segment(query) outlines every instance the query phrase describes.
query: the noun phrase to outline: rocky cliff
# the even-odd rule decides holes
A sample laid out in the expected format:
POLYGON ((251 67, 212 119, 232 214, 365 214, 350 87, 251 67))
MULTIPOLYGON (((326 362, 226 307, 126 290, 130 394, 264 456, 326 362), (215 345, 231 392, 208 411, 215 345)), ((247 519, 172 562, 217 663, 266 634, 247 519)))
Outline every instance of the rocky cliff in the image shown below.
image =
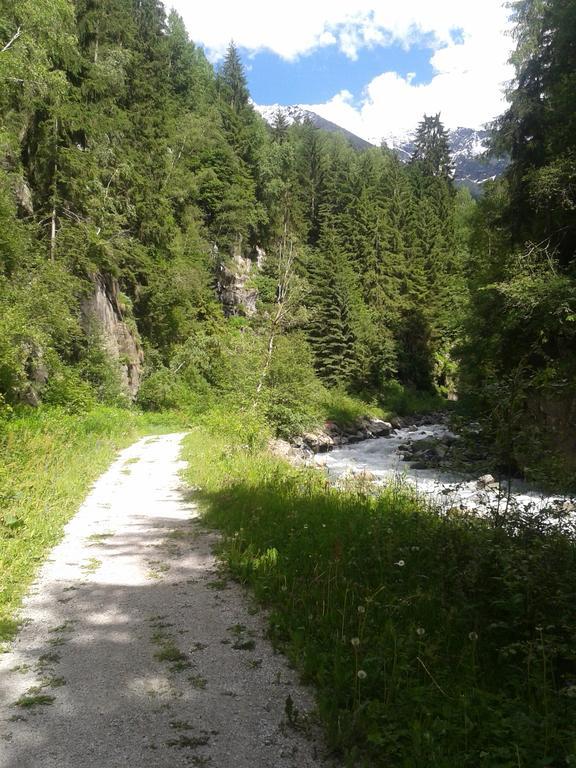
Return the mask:
POLYGON ((81 323, 85 333, 97 333, 101 334, 105 348, 112 359, 118 362, 124 390, 131 399, 135 399, 140 385, 144 355, 136 326, 131 323, 122 305, 120 290, 116 280, 113 276, 97 274, 93 278, 93 289, 89 295, 84 298, 81 304, 81 323))
MULTIPOLYGON (((256 271, 261 268, 265 257, 265 252, 258 245, 250 255, 242 255, 241 243, 233 249, 232 259, 225 261, 220 261, 217 267, 217 291, 226 316, 253 316, 256 312, 256 303, 258 295, 257 289, 249 284, 256 271)), ((217 248, 214 253, 218 254, 217 248)))

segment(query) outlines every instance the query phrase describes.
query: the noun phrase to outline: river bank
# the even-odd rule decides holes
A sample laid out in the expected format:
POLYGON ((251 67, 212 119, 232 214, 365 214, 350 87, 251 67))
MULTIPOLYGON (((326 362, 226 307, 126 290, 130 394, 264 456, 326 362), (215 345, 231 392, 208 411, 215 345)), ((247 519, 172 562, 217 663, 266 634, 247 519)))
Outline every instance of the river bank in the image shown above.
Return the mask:
POLYGON ((572 527, 576 504, 568 495, 545 492, 517 477, 511 477, 491 469, 479 424, 469 424, 457 432, 452 426, 448 415, 442 411, 428 414, 393 419, 389 422, 367 417, 345 427, 328 422, 324 429, 305 434, 289 443, 276 440, 271 442, 272 452, 289 460, 297 466, 310 465, 323 468, 332 482, 341 486, 353 478, 379 486, 392 483, 411 486, 426 499, 441 509, 474 510, 497 517, 509 513, 546 514, 547 520, 563 527, 572 527))

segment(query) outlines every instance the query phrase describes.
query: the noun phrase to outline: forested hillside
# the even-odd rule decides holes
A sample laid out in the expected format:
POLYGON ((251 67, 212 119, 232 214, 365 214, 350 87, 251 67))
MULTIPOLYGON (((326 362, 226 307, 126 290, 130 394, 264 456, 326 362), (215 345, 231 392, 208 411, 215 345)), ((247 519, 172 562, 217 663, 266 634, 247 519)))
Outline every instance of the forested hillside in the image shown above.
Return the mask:
POLYGON ((270 395, 270 416, 285 430, 301 428, 309 409, 305 389, 317 387, 316 374, 324 384, 374 394, 393 382, 446 393, 455 388, 453 348, 467 292, 463 277, 467 253, 465 223, 472 204, 465 193, 454 194, 442 125, 430 119, 421 125, 417 157, 407 168, 385 150, 356 151, 342 139, 304 124, 286 127, 280 119, 271 131, 251 107, 242 65, 233 45, 216 73, 189 37, 178 15, 167 17, 158 0, 113 0, 101 1, 14 3, 2 12, 1 27, 5 47, 0 57, 2 85, 2 261, 0 351, 0 390, 7 404, 46 402, 80 409, 93 400, 118 402, 127 396, 150 408, 202 402, 233 389, 252 399, 257 391, 301 389, 301 405, 283 401, 299 394, 270 395))
POLYGON ((312 404, 324 385, 377 398, 402 386, 448 394, 472 395, 481 413, 492 413, 501 459, 529 472, 538 464, 557 466, 558 449, 572 461, 574 397, 574 109, 572 104, 574 11, 569 3, 515 3, 517 78, 510 91, 510 106, 492 132, 495 153, 509 153, 512 162, 504 178, 489 186, 478 207, 464 190, 454 191, 446 135, 439 118, 425 118, 420 125, 411 162, 404 166, 386 149, 356 150, 341 137, 300 122, 289 127, 281 114, 270 129, 252 108, 241 61, 233 44, 216 72, 173 12, 167 17, 160 0, 41 0, 5 4, 0 19, 1 178, 0 393, 6 405, 50 403, 81 410, 93 402, 138 403, 144 407, 204 406, 230 392, 248 403, 257 395, 279 432, 296 432, 318 417, 312 404))

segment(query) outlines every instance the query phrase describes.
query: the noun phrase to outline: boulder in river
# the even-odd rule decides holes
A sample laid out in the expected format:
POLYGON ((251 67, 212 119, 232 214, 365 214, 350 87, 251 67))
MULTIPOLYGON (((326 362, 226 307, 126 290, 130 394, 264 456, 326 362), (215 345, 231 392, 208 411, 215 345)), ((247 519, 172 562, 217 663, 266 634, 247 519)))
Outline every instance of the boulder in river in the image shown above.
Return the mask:
POLYGON ((491 474, 485 474, 477 479, 476 483, 478 488, 483 489, 498 487, 498 483, 495 479, 491 474))
POLYGON ((333 448, 335 443, 333 438, 326 432, 319 430, 313 432, 309 432, 302 435, 302 441, 306 447, 310 449, 314 453, 320 453, 328 451, 333 448))

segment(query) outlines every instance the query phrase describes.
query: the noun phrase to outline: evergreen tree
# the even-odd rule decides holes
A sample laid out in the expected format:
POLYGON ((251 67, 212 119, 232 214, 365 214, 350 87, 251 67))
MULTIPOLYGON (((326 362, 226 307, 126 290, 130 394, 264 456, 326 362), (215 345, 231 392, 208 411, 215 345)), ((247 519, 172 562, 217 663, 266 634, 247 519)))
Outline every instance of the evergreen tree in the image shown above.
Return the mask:
POLYGON ((274 115, 272 125, 272 133, 274 140, 280 143, 286 140, 288 132, 289 124, 285 114, 279 108, 274 115))
POLYGON ((309 277, 311 285, 311 318, 309 328, 309 337, 315 357, 316 368, 321 378, 330 386, 350 385, 356 373, 357 357, 355 325, 358 319, 358 297, 355 284, 355 277, 333 231, 327 229, 323 234, 315 257, 309 268, 309 277))
POLYGON ((422 167, 424 173, 447 180, 453 180, 453 169, 451 162, 448 134, 440 119, 440 113, 433 116, 424 116, 417 129, 415 140, 415 148, 410 162, 418 164, 422 167))
POLYGON ((243 65, 237 48, 232 40, 229 44, 219 75, 221 91, 224 100, 235 113, 240 113, 243 108, 247 106, 249 98, 249 93, 243 65))

